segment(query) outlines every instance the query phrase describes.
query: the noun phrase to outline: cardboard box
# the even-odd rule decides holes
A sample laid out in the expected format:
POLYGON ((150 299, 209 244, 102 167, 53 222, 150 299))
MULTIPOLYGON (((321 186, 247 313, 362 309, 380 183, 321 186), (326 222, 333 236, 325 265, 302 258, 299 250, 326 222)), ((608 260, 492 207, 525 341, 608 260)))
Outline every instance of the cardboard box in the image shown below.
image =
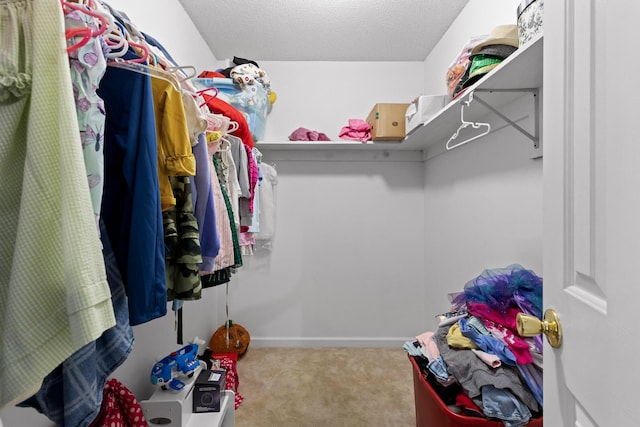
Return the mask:
POLYGON ((195 381, 192 394, 192 407, 194 413, 213 412, 220 412, 222 390, 224 390, 226 370, 202 370, 195 381))
POLYGON ((374 141, 402 141, 405 137, 405 114, 409 104, 405 103, 380 103, 375 105, 369 114, 366 120, 371 128, 371 139, 374 141))

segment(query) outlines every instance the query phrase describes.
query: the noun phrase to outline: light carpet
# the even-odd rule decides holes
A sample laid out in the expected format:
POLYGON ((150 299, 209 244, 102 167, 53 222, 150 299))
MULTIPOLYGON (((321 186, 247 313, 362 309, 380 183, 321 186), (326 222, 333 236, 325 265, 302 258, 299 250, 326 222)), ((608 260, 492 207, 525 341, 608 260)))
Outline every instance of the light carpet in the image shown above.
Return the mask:
POLYGON ((411 427, 416 425, 413 387, 412 367, 404 350, 393 348, 276 348, 252 347, 239 360, 237 365, 239 384, 238 391, 245 398, 236 411, 236 427, 411 427))

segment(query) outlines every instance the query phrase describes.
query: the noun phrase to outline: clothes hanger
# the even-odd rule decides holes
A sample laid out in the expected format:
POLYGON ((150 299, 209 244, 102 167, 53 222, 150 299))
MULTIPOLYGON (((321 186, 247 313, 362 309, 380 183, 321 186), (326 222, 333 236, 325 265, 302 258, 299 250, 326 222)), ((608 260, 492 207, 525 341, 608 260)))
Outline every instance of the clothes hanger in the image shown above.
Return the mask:
POLYGON ((82 36, 82 39, 76 43, 72 45, 67 47, 67 53, 70 53, 80 48, 88 43, 92 36, 92 30, 88 27, 80 27, 76 28, 71 28, 65 31, 65 37, 67 40, 75 37, 82 36))
MULTIPOLYGON (((213 87, 209 87, 211 88, 207 88, 196 91, 197 95, 201 96, 207 92, 211 91, 215 91, 213 95, 208 95, 212 98, 216 98, 217 97, 219 92, 217 88, 213 87)), ((203 98, 204 102, 199 105, 200 109, 201 108, 207 104, 208 100, 206 100, 205 101, 203 96, 203 98)))
POLYGON ((105 33, 112 25, 105 16, 86 7, 75 3, 71 3, 67 1, 61 0, 60 2, 65 16, 73 11, 78 11, 94 18, 99 21, 99 28, 96 32, 88 26, 75 28, 70 28, 65 31, 65 37, 67 40, 75 37, 82 36, 82 39, 73 45, 67 47, 67 54, 87 44, 91 38, 99 36, 105 33))
POLYGON ((115 19, 114 21, 114 25, 111 32, 109 32, 105 38, 106 43, 109 47, 110 51, 107 55, 108 58, 119 58, 123 56, 127 53, 129 47, 128 42, 126 38, 126 32, 123 25, 115 19))
MULTIPOLYGON (((109 58, 113 58, 118 59, 125 55, 129 47, 133 47, 142 51, 142 55, 138 58, 126 60, 127 62, 140 63, 146 63, 149 57, 149 49, 145 46, 130 39, 127 34, 126 30, 120 22, 114 20, 115 27, 113 28, 119 30, 119 35, 116 31, 116 38, 119 38, 123 43, 122 49, 118 51, 114 51, 114 48, 121 47, 112 45, 110 47, 113 51, 106 55, 109 58)), ((113 33, 110 33, 107 39, 108 45, 113 33)), ((134 49, 135 53, 139 55, 138 51, 134 49)))
POLYGON ((212 131, 210 132, 217 131, 222 131, 223 123, 223 117, 219 115, 212 113, 208 112, 204 114, 207 121, 207 131, 212 131))
POLYGON ((60 2, 63 8, 63 12, 66 14, 70 13, 65 10, 65 8, 79 11, 92 17, 96 18, 100 23, 99 29, 96 31, 92 31, 92 37, 95 37, 101 35, 106 31, 109 26, 105 17, 101 14, 81 5, 62 0, 60 2))
POLYGON ((134 62, 130 60, 124 60, 120 58, 117 58, 107 62, 108 66, 127 70, 141 74, 147 75, 153 78, 157 78, 165 80, 171 84, 177 91, 181 90, 175 78, 172 74, 168 73, 161 69, 152 67, 138 62, 134 62))
MULTIPOLYGON (((179 66, 167 67, 166 70, 173 73, 174 72, 178 73, 186 69, 192 71, 192 74, 185 74, 180 80, 180 82, 186 81, 191 79, 196 76, 197 72, 196 68, 193 66, 189 65, 185 65, 183 66, 179 66)), ((217 92, 216 90, 216 94, 217 96, 217 92)))
POLYGON ((449 139, 446 144, 446 149, 449 150, 456 148, 486 135, 491 132, 491 127, 489 123, 477 122, 472 122, 464 120, 464 112, 465 104, 468 108, 473 100, 473 91, 469 93, 469 100, 461 102, 461 124, 455 132, 449 139), (451 142, 457 139, 461 131, 470 126, 474 129, 479 129, 484 127, 486 129, 480 133, 453 145, 450 145, 451 142))
MULTIPOLYGON (((128 60, 128 61, 136 63, 146 63, 149 57, 149 49, 145 46, 143 44, 139 43, 129 40, 128 43, 130 47, 138 48, 139 49, 143 51, 143 55, 138 58, 128 60)), ((136 53, 138 53, 137 50, 136 53)))

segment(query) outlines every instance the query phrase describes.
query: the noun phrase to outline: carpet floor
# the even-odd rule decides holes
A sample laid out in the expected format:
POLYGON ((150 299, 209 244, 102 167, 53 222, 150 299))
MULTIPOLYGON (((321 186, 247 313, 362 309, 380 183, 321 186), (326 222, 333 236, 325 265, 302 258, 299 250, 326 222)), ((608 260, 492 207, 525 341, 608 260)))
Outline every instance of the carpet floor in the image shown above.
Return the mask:
POLYGON ((411 427, 416 425, 414 401, 412 367, 403 349, 387 348, 270 348, 252 347, 239 359, 237 366, 239 383, 238 392, 245 398, 236 411, 236 427, 411 427))

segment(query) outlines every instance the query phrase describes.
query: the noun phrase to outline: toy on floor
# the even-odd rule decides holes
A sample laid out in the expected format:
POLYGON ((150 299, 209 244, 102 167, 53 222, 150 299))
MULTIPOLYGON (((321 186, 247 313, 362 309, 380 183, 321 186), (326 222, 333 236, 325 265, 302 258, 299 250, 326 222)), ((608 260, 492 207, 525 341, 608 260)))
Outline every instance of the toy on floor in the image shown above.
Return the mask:
POLYGON ((160 385, 164 391, 168 387, 173 390, 180 391, 186 384, 177 377, 181 376, 192 377, 195 371, 200 365, 198 358, 198 344, 191 343, 171 353, 156 363, 153 367, 151 373, 151 383, 155 385, 160 385))

